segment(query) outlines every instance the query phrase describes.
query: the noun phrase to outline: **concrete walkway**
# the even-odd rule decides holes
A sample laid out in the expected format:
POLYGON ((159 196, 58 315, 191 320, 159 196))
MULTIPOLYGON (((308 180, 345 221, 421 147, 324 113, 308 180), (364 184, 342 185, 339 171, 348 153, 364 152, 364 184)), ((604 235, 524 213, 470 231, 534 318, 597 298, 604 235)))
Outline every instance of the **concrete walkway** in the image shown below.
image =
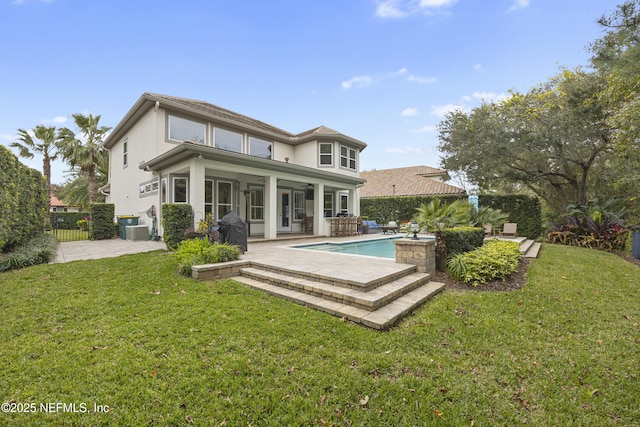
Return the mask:
POLYGON ((91 241, 89 240, 59 243, 53 263, 62 263, 80 260, 98 259, 121 256, 121 255, 138 253, 159 250, 167 250, 165 242, 147 241, 136 241, 117 239, 110 240, 105 240, 91 241))

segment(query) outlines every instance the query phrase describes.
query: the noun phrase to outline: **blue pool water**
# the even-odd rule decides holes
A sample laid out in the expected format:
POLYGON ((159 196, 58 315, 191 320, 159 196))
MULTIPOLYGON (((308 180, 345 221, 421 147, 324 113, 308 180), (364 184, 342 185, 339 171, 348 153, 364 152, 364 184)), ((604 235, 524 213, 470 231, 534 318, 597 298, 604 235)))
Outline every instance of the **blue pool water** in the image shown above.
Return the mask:
POLYGON ((379 239, 367 241, 339 243, 326 243, 306 245, 296 246, 298 248, 329 252, 351 254, 389 258, 395 259, 395 247, 394 240, 401 237, 394 237, 396 238, 379 239))

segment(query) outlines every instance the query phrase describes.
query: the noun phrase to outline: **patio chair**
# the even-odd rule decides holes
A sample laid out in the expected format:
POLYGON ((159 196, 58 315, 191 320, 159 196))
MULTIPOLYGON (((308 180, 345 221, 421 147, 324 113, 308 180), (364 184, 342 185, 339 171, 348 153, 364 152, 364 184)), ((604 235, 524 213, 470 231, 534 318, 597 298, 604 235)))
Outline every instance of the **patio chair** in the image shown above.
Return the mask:
POLYGON ((485 237, 491 237, 493 236, 493 232, 492 225, 490 224, 485 224, 484 227, 485 237))
POLYGON ((500 236, 503 237, 517 237, 517 223, 504 223, 502 231, 500 232, 500 236))

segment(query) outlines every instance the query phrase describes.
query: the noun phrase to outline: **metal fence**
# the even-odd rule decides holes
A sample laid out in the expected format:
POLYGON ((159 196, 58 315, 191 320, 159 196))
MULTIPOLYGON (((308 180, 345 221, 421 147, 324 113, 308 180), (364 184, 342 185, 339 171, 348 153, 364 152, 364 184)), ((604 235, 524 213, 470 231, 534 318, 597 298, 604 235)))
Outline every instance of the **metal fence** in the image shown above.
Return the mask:
POLYGON ((77 241, 84 240, 89 240, 89 231, 90 219, 87 218, 71 222, 69 217, 65 217, 58 215, 52 213, 50 217, 51 229, 47 231, 54 235, 59 242, 77 241))

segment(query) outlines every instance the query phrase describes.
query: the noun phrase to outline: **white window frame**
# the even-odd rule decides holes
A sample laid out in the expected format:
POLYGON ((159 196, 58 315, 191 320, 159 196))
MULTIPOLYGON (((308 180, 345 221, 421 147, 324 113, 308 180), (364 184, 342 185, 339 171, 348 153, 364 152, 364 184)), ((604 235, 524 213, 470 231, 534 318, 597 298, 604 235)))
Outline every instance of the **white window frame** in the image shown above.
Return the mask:
POLYGON ((168 114, 167 121, 167 139, 171 141, 182 142, 187 141, 191 141, 202 144, 207 144, 207 126, 205 123, 196 121, 189 119, 184 118, 179 116, 168 114), (194 139, 176 139, 172 138, 172 119, 179 121, 188 122, 197 125, 201 128, 202 135, 201 136, 202 140, 194 139))
POLYGON ((219 220, 225 215, 220 213, 220 206, 228 206, 229 210, 233 210, 234 206, 233 202, 234 200, 234 189, 233 182, 221 180, 217 180, 215 185, 216 193, 216 199, 215 197, 216 205, 216 219, 219 220), (230 188, 229 189, 229 195, 230 199, 228 203, 220 203, 220 184, 228 184, 230 188))
POLYGON ((185 204, 189 202, 189 178, 187 177, 173 177, 172 182, 172 202, 175 203, 185 204), (177 201, 176 198, 176 182, 180 180, 184 180, 185 184, 185 201, 177 201))
POLYGON ((345 145, 340 145, 340 167, 346 169, 354 171, 358 170, 357 169, 357 150, 353 148, 349 147, 345 145), (346 154, 343 154, 343 151, 346 151, 346 154))
POLYGON ((250 186, 250 220, 253 222, 257 222, 264 221, 264 212, 265 206, 264 208, 265 194, 264 187, 258 186, 250 186), (258 193, 258 192, 262 193, 262 204, 254 204, 254 194, 258 193), (257 211, 261 212, 261 215, 256 215, 257 211))
POLYGON ((318 145, 318 163, 319 167, 333 167, 334 165, 334 143, 328 142, 319 142, 318 145), (329 146, 331 149, 330 153, 323 153, 322 151, 322 147, 325 146, 329 146), (322 160, 323 156, 329 156, 332 162, 328 163, 323 163, 322 160))
POLYGON ((273 142, 262 139, 255 137, 248 137, 248 154, 258 157, 268 159, 273 159, 274 154, 273 151, 274 146, 273 142), (259 155, 254 153, 255 149, 253 148, 254 144, 266 145, 271 148, 268 156, 259 155))
POLYGON ((326 217, 333 217, 334 213, 333 211, 334 203, 334 197, 333 193, 324 193, 323 198, 323 216, 326 217), (328 209, 327 207, 327 196, 328 196, 330 200, 330 205, 328 209), (329 213, 329 215, 326 214, 329 213))
POLYGON ((217 127, 214 127, 213 132, 213 136, 214 140, 213 143, 215 147, 221 149, 232 152, 240 153, 244 153, 244 134, 217 127), (218 141, 218 137, 221 137, 225 134, 236 135, 240 137, 240 142, 239 151, 232 149, 221 147, 218 141))
POLYGON ((204 202, 205 215, 210 212, 213 216, 216 198, 215 200, 215 181, 212 179, 205 179, 204 192, 204 198, 205 204, 204 202), (208 193, 207 184, 211 184, 210 191, 211 202, 207 202, 207 197, 208 193))
POLYGON ((295 190, 293 193, 293 221, 302 221, 305 211, 305 192, 303 191, 295 190), (299 206, 297 202, 301 203, 299 206))
POLYGON ((349 209, 349 199, 348 194, 341 193, 340 196, 340 213, 348 213, 349 209))
POLYGON ((128 138, 125 138, 123 142, 123 168, 126 168, 128 165, 128 138))

